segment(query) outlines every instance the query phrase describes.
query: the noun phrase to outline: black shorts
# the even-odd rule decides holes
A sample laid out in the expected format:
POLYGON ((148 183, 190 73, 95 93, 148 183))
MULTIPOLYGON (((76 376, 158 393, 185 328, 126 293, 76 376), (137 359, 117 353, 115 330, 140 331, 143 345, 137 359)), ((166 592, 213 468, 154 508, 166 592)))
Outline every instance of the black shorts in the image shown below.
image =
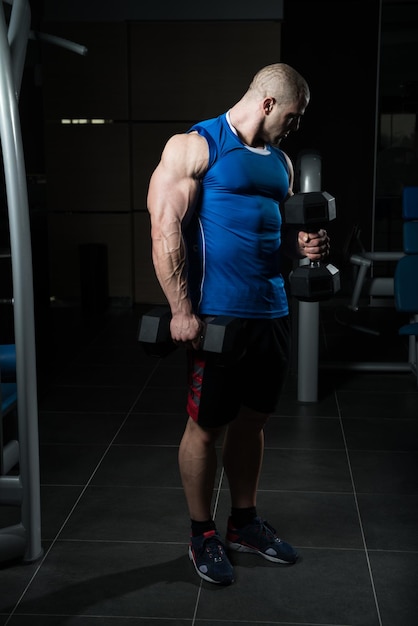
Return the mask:
POLYGON ((189 416, 201 426, 214 428, 226 424, 235 418, 242 405, 256 411, 268 414, 274 411, 289 368, 290 358, 290 320, 287 316, 279 319, 251 319, 243 321, 243 326, 236 349, 232 355, 228 356, 193 350, 188 351, 188 388, 187 409, 189 416))

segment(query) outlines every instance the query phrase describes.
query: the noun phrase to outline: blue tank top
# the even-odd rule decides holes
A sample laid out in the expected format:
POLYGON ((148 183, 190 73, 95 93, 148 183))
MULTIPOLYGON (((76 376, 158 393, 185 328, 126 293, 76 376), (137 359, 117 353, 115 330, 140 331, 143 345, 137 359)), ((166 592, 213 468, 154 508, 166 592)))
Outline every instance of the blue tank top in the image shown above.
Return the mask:
POLYGON ((281 317, 288 314, 288 304, 280 267, 281 217, 279 206, 286 196, 289 188, 289 171, 284 154, 278 148, 268 145, 262 150, 251 149, 242 142, 228 124, 226 113, 218 117, 197 124, 190 128, 206 138, 209 148, 209 167, 202 180, 200 193, 195 212, 184 230, 188 253, 188 271, 190 295, 195 311, 202 315, 228 315, 244 318, 270 318, 281 317))

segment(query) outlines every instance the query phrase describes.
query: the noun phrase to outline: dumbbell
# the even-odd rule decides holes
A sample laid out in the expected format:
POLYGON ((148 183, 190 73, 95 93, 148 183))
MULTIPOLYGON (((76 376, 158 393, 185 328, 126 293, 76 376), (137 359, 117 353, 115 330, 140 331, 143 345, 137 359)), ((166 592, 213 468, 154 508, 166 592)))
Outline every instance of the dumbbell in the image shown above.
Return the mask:
MULTIPOLYGON (((336 217, 335 197, 326 192, 314 192, 297 193, 290 197, 284 204, 284 222, 306 232, 317 232, 336 217)), ((328 299, 340 290, 340 276, 339 271, 332 263, 324 264, 319 261, 312 261, 308 264, 300 265, 289 274, 290 289, 293 296, 302 301, 313 302, 328 299)))
MULTIPOLYGON (((167 355, 177 348, 177 344, 173 342, 170 331, 171 313, 169 307, 164 306, 160 306, 152 309, 142 316, 138 333, 138 340, 147 354, 150 356, 163 357, 167 355)), ((205 326, 201 347, 205 351, 219 354, 232 353, 236 344, 236 339, 239 331, 242 326, 241 321, 237 318, 224 315, 218 316, 209 316, 204 318, 205 326)))

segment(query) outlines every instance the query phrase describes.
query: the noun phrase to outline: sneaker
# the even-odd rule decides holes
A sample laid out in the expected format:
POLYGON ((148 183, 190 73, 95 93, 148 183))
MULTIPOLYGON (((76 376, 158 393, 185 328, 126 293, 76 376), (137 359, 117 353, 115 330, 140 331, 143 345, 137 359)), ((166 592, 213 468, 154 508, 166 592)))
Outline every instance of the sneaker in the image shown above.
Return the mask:
POLYGON ((258 517, 256 517, 253 522, 241 528, 234 528, 229 517, 226 541, 226 546, 232 550, 259 554, 266 559, 270 561, 288 564, 292 564, 296 562, 298 555, 291 545, 277 537, 275 529, 265 521, 258 517))
POLYGON ((228 585, 234 582, 234 573, 233 568, 226 554, 218 532, 214 530, 212 530, 195 537, 191 537, 189 548, 189 556, 199 576, 209 582, 224 585, 228 585))

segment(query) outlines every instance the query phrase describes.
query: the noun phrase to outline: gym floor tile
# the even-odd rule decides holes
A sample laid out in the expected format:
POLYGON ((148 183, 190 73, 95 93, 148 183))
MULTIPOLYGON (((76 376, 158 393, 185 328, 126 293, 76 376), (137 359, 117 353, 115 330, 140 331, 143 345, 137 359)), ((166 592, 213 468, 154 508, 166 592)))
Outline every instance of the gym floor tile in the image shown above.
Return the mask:
POLYGON ((144 542, 60 541, 55 543, 45 557, 42 567, 18 607, 18 614, 100 615, 151 618, 157 617, 189 619, 193 617, 199 586, 194 570, 190 567, 184 545, 164 543, 149 544, 144 542))
POLYGON ((387 494, 358 494, 358 504, 364 532, 367 548, 371 550, 406 551, 418 552, 418 495, 403 495, 387 494))
POLYGON ((381 618, 384 625, 396 624, 396 626, 413 626, 417 620, 417 600, 416 583, 418 579, 418 554, 410 551, 401 552, 385 550, 377 552, 370 551, 369 555, 381 618))
MULTIPOLYGON (((254 554, 230 553, 236 570, 236 583, 224 588, 200 580, 187 556, 190 526, 177 463, 178 447, 186 422, 185 352, 179 349, 163 360, 148 357, 136 340, 141 307, 110 310, 97 323, 84 326, 76 310, 54 309, 51 327, 58 337, 49 348, 48 368, 40 372, 39 417, 42 543, 45 553, 36 563, 8 562, 0 565, 0 626, 26 626, 229 626, 327 624, 338 626, 415 626, 418 604, 415 586, 418 578, 418 450, 418 390, 413 373, 357 371, 323 367, 323 359, 332 357, 370 360, 399 358, 400 344, 394 338, 368 337, 336 322, 331 303, 324 310, 321 333, 321 360, 318 375, 318 402, 302 403, 297 400, 297 374, 290 374, 276 412, 265 427, 265 453, 256 510, 301 554, 294 566, 276 565, 254 554)), ((231 505, 227 478, 221 468, 221 438, 217 449, 219 462, 212 509, 220 534, 224 536, 231 505)), ((20 522, 19 506, 0 507, 1 526, 20 522)))
POLYGON ((274 411, 274 415, 281 416, 332 417, 336 418, 339 415, 337 402, 333 393, 324 397, 321 393, 318 392, 318 401, 316 402, 304 403, 296 401, 294 393, 289 393, 285 391, 281 397, 274 411))
POLYGON ((343 418, 342 423, 348 450, 370 450, 393 451, 418 452, 418 419, 401 418, 398 417, 394 418, 343 418))
POLYGON ((280 489, 292 491, 321 491, 351 493, 353 489, 345 451, 323 450, 285 450, 267 448, 264 453, 263 470, 260 481, 260 489, 272 489, 278 486, 280 489))
POLYGON ((96 485, 123 486, 143 486, 156 489, 162 487, 181 488, 180 477, 178 467, 178 446, 112 445, 92 479, 92 484, 96 485))
POLYGON ((132 412, 126 419, 116 437, 114 441, 115 445, 131 444, 156 445, 178 445, 182 436, 187 420, 185 413, 165 413, 159 414, 153 413, 140 413, 132 412))
POLYGON ((386 418, 393 419, 400 417, 399 406, 400 401, 402 401, 402 418, 416 419, 418 422, 418 393, 414 392, 402 392, 402 399, 400 395, 388 389, 383 391, 358 391, 355 393, 343 391, 338 391, 337 393, 341 414, 343 418, 349 417, 354 418, 377 418, 382 419, 386 418))
POLYGON ((84 445, 82 444, 70 445, 61 444, 57 445, 45 444, 40 446, 39 451, 40 473, 41 485, 84 485, 90 478, 106 451, 106 445, 84 445))
POLYGON ((273 416, 268 421, 265 428, 265 445, 269 448, 289 448, 312 449, 332 449, 337 450, 344 449, 344 441, 340 421, 332 418, 321 418, 302 416, 287 417, 279 416, 280 417, 273 416))
POLYGON ((300 492, 260 491, 259 504, 260 511, 277 530, 281 537, 295 546, 302 556, 306 547, 317 547, 353 549, 362 549, 363 543, 356 502, 353 494, 310 492, 300 492))
POLYGON ((258 624, 272 620, 277 623, 306 624, 349 624, 355 626, 378 626, 378 619, 366 559, 362 551, 350 550, 337 550, 306 548, 302 560, 291 566, 274 564, 264 560, 253 554, 232 553, 231 559, 236 569, 236 584, 222 591, 213 591, 209 584, 203 585, 197 612, 197 619, 215 620, 220 613, 224 620, 241 620, 258 624), (212 595, 216 592, 216 602, 212 595))
POLYGON ((117 434, 118 430, 126 419, 125 413, 89 412, 59 411, 40 411, 39 416, 39 438, 41 444, 106 444, 117 434))
POLYGON ((355 487, 358 493, 393 494, 418 495, 418 452, 409 452, 363 451, 353 450, 349 454, 355 487))
POLYGON ((152 542, 179 542, 188 540, 188 532, 185 528, 183 511, 184 501, 184 495, 181 489, 152 488, 119 486, 116 488, 107 486, 90 486, 85 489, 74 511, 60 534, 61 539, 115 541, 123 537, 125 541, 152 542), (161 511, 166 509, 170 511, 170 523, 161 515, 161 511))

